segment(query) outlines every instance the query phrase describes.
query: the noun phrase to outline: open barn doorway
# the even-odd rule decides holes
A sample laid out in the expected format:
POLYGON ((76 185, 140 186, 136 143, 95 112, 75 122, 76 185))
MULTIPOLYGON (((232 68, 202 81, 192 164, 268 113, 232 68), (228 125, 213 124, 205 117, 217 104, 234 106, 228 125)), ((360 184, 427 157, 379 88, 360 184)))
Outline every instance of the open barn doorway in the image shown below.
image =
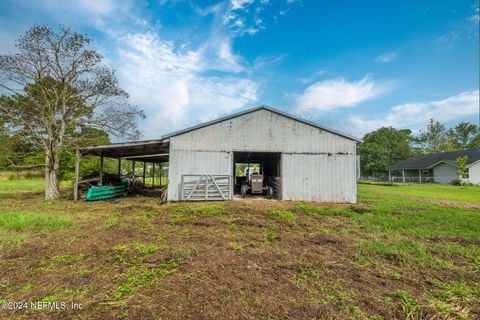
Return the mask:
POLYGON ((259 197, 281 199, 281 153, 265 152, 233 152, 234 195, 244 197, 259 197))

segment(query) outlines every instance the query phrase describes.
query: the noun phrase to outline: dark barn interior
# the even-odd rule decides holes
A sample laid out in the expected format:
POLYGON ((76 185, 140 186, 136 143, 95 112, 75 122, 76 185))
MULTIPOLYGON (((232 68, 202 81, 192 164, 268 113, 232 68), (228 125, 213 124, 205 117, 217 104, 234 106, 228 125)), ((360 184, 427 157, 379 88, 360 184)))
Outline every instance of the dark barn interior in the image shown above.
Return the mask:
MULTIPOLYGON (((272 152, 234 152, 233 157, 233 170, 235 185, 234 191, 237 195, 241 193, 241 186, 244 184, 250 185, 246 168, 249 168, 251 174, 258 174, 263 175, 263 182, 264 188, 271 187, 273 190, 273 198, 279 198, 279 186, 281 174, 281 154, 272 152)), ((263 193, 258 195, 263 196, 267 196, 267 190, 265 189, 263 193)), ((250 191, 248 196, 253 195, 250 191)))

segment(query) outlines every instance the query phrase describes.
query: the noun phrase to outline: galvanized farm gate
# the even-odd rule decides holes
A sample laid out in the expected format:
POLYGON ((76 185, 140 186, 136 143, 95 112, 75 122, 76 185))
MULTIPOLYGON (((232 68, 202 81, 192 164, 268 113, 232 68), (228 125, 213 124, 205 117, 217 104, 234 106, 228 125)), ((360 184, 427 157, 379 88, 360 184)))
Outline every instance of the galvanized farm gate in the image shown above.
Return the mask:
POLYGON ((231 197, 231 176, 227 175, 181 175, 181 200, 188 201, 222 200, 229 200, 231 197))

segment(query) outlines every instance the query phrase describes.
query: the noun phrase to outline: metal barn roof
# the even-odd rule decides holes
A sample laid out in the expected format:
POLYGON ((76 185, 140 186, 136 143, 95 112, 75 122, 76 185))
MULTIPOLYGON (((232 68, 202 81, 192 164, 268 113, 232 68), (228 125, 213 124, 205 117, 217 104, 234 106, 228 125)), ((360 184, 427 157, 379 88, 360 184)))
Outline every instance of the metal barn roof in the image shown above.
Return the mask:
POLYGON ((265 105, 262 105, 257 107, 249 109, 220 118, 207 122, 194 126, 181 130, 162 136, 162 139, 173 137, 179 135, 202 128, 208 126, 244 115, 261 110, 267 110, 274 113, 278 114, 296 121, 303 123, 334 134, 353 140, 357 142, 362 142, 362 140, 342 132, 329 128, 320 125, 310 121, 279 110, 265 105))
POLYGON ((256 107, 230 115, 207 122, 175 132, 162 136, 161 139, 130 142, 114 143, 106 145, 98 145, 79 148, 79 151, 84 155, 90 155, 138 161, 157 162, 168 162, 169 154, 169 138, 221 122, 260 110, 266 110, 294 120, 320 129, 358 142, 362 142, 361 140, 347 134, 319 125, 315 123, 264 105, 256 107))
POLYGON ((79 151, 84 155, 90 155, 107 157, 112 158, 125 159, 135 161, 143 161, 160 163, 161 162, 168 162, 169 154, 169 143, 168 139, 160 139, 158 140, 150 140, 130 142, 115 143, 106 145, 98 145, 79 148, 79 151))
POLYGON ((467 164, 470 165, 480 160, 480 149, 469 149, 467 150, 456 151, 450 152, 445 152, 428 155, 409 158, 405 160, 387 167, 387 170, 417 169, 428 169, 440 163, 447 163, 452 165, 456 165, 456 158, 467 155, 468 159, 467 164))

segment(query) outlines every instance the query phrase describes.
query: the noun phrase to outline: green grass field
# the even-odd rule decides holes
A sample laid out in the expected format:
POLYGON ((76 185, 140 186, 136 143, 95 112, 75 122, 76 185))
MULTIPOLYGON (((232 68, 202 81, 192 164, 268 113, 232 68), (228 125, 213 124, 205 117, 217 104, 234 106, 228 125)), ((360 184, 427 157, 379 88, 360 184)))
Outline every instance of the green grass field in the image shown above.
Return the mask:
POLYGON ((44 192, 44 187, 43 180, 37 179, 32 179, 12 180, 8 180, 5 178, 0 181, 0 196, 11 195, 21 193, 44 192))
POLYGON ((158 199, 138 196, 100 202, 73 202, 68 199, 71 189, 65 190, 61 200, 47 202, 42 199, 43 180, 0 180, 0 301, 72 301, 83 305, 83 310, 0 310, 0 318, 37 319, 87 318, 92 319, 169 319, 202 318, 288 319, 480 319, 480 188, 433 185, 380 186, 360 184, 357 205, 245 200, 228 202, 159 204, 158 199))
POLYGON ((391 186, 387 186, 380 188, 374 184, 359 184, 359 193, 371 193, 398 196, 403 196, 424 198, 442 200, 460 201, 478 203, 480 202, 480 187, 476 186, 456 186, 437 184, 395 184, 391 186))

